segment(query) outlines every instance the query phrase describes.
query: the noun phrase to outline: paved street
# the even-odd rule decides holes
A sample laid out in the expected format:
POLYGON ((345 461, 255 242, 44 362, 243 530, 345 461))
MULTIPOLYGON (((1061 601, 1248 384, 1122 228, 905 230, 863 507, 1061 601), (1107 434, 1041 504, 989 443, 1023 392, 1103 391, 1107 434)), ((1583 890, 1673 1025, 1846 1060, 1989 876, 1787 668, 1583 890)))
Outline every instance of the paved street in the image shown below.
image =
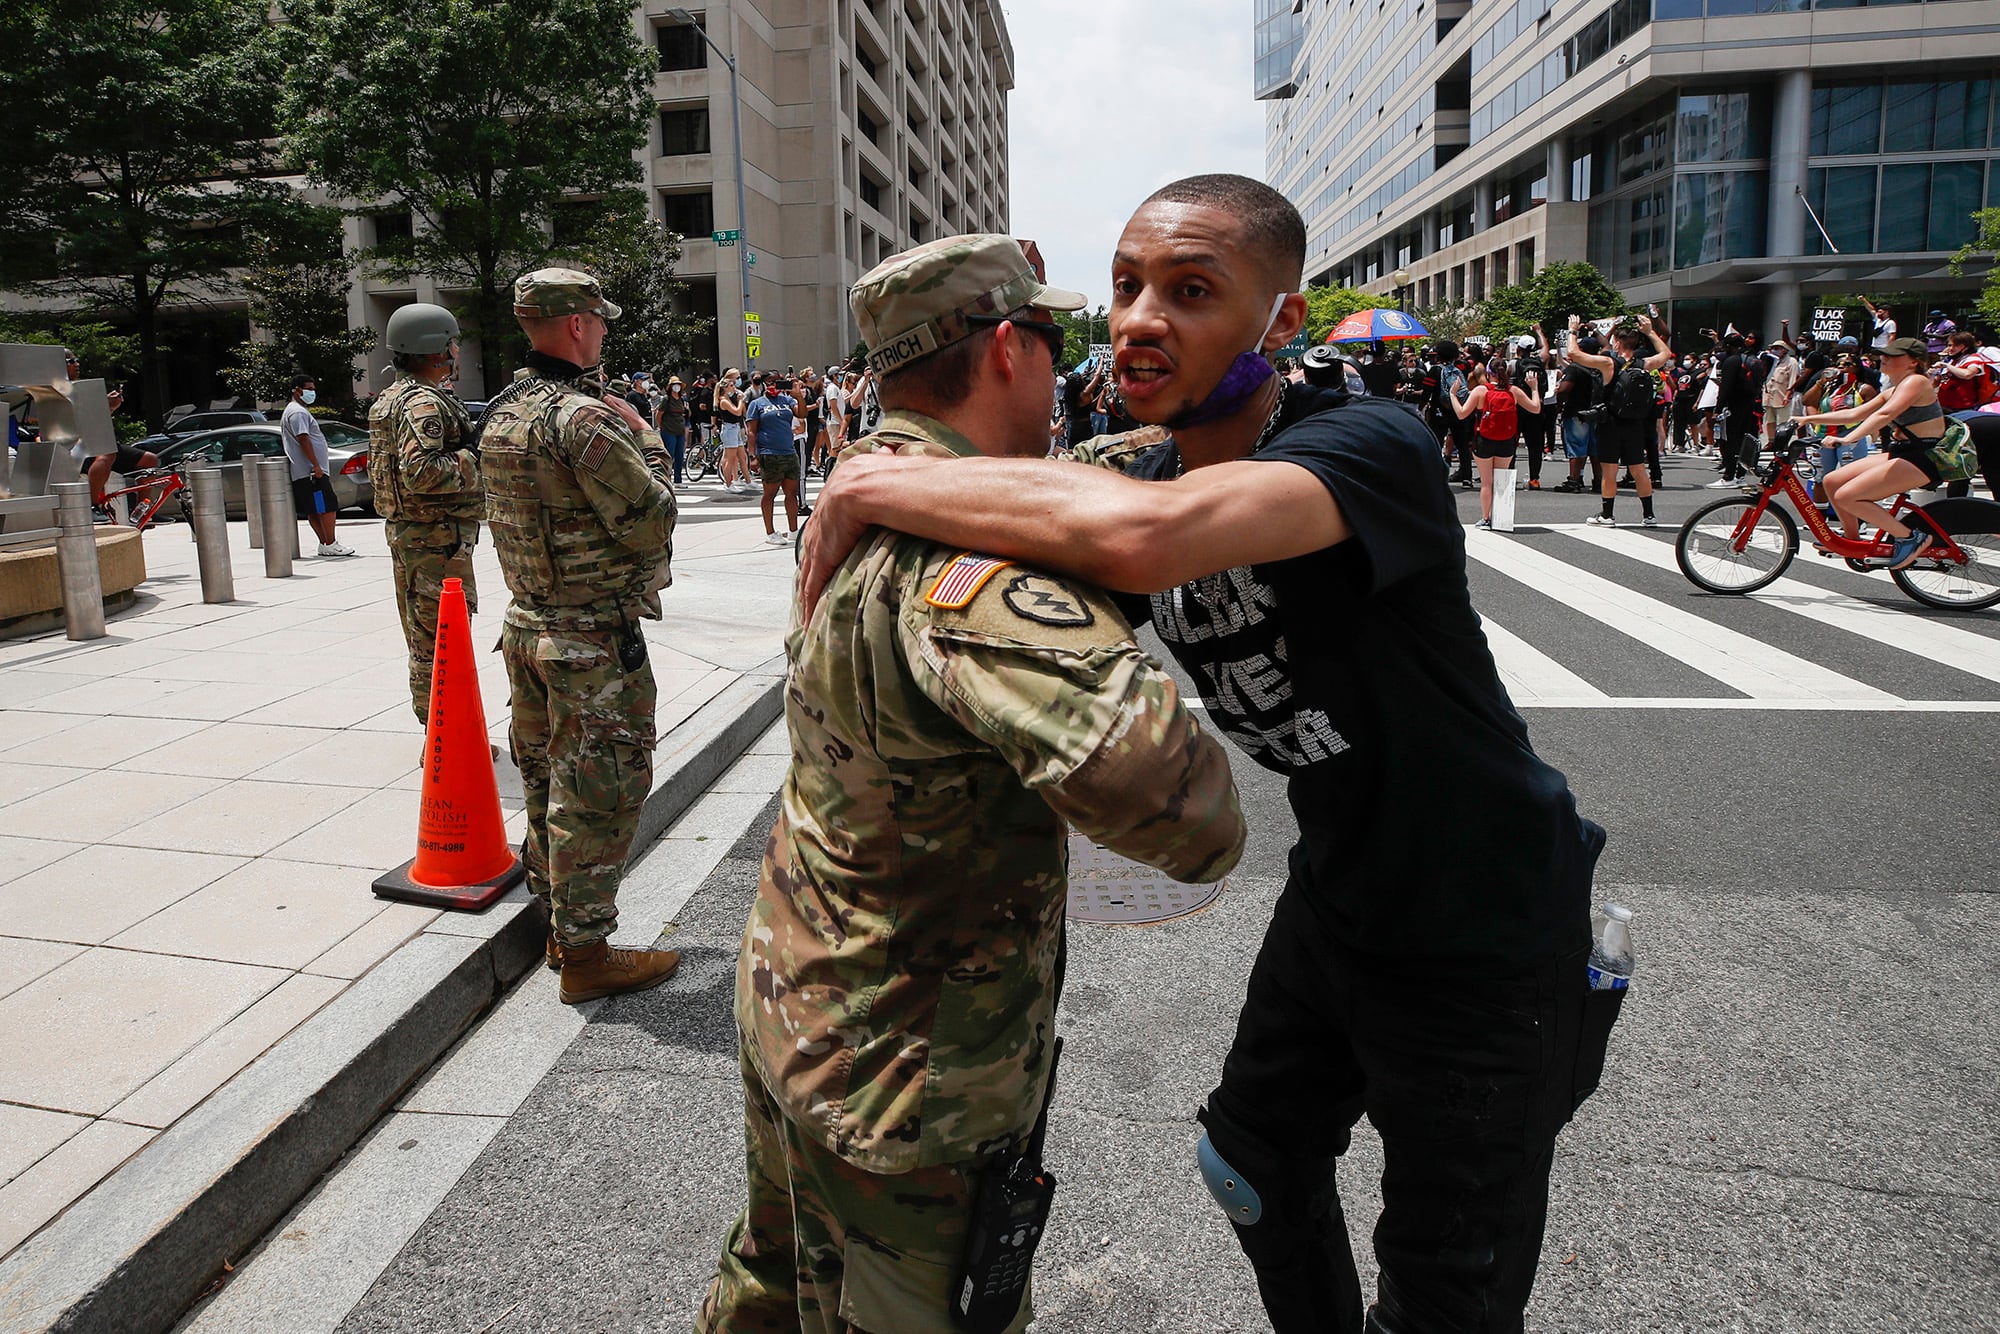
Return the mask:
MULTIPOLYGON (((2000 1309, 1996 968, 1975 945, 1994 933, 1992 757, 2000 731, 2000 615, 1923 613, 1886 582, 1803 556, 1786 579, 1748 600, 1701 595, 1671 567, 1672 527, 1706 496, 1699 462, 1672 459, 1659 531, 1584 529, 1593 498, 1524 493, 1519 534, 1468 534, 1474 596, 1539 749, 1568 773, 1585 812, 1611 830, 1598 888, 1635 906, 1640 973, 1613 1042, 1611 1075, 1560 1143, 1547 1242, 1529 1327, 1538 1330, 1976 1331, 2000 1309)), ((186 1327, 201 1334, 225 1330, 685 1330, 741 1188, 739 1104, 729 1007, 732 960, 784 759, 775 731, 635 867, 628 892, 668 917, 684 971, 662 990, 564 1011, 539 969, 253 1255, 186 1327)), ((1036 1266, 1040 1331, 1264 1330, 1249 1271, 1191 1169, 1192 1111, 1214 1079, 1294 829, 1279 783, 1238 756, 1235 769, 1254 828, 1245 861, 1211 911, 1151 929, 1074 925, 1062 1023, 1070 1042, 1052 1122, 1051 1164, 1062 1180, 1053 1228, 1036 1266)), ((1350 1225, 1362 1254, 1377 1205, 1378 1147, 1364 1125, 1345 1176, 1350 1225)), ((1407 793, 1434 804, 1440 838, 1476 792, 1407 793)))

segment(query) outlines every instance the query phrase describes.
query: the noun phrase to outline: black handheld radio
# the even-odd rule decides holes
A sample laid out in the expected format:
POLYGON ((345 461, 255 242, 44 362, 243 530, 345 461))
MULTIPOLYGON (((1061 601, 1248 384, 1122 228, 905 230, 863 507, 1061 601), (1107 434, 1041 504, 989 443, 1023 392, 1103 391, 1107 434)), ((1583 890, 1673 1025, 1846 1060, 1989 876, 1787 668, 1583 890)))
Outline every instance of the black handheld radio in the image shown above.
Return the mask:
POLYGON ((980 1175, 968 1230, 964 1260, 951 1311, 957 1325, 970 1334, 1000 1334, 1016 1317, 1029 1282, 1034 1252, 1044 1233, 1057 1181, 1041 1162, 1062 1040, 1059 1036, 1052 1042, 1049 1074, 1040 1113, 1024 1151, 1003 1153, 991 1160, 980 1175))

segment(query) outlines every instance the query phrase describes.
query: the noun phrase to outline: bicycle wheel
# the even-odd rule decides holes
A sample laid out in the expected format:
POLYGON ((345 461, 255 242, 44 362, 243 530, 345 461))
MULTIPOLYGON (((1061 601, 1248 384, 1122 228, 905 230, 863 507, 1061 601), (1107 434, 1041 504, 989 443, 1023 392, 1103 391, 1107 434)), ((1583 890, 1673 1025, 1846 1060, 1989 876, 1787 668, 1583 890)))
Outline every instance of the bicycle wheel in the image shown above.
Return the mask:
POLYGON ((1889 573, 1903 593, 1924 605, 1940 609, 1980 609, 2000 603, 2000 533, 1954 533, 1953 539, 1968 557, 1968 563, 1922 559, 1889 573))
POLYGON ((697 482, 704 480, 715 466, 716 459, 713 447, 704 442, 690 451, 685 463, 685 471, 690 481, 697 482))
POLYGON ((1757 502, 1755 497, 1733 496, 1719 499, 1697 510, 1683 525, 1675 541, 1676 561, 1686 577, 1703 590, 1721 594, 1745 594, 1767 586, 1784 574, 1799 547, 1798 528, 1792 516, 1774 503, 1764 507, 1739 551, 1735 534, 1757 502))

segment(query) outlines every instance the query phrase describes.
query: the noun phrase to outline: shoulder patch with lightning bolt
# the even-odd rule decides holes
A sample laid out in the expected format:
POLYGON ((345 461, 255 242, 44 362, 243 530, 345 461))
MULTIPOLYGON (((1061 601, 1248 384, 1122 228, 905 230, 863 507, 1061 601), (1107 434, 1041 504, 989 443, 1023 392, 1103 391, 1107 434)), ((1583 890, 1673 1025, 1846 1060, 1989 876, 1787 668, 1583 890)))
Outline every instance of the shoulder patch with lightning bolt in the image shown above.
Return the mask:
POLYGON ((1024 572, 1013 578, 1002 592, 1002 602, 1018 617, 1044 625, 1063 627, 1085 627, 1096 620, 1085 598, 1060 580, 1035 572, 1024 572))

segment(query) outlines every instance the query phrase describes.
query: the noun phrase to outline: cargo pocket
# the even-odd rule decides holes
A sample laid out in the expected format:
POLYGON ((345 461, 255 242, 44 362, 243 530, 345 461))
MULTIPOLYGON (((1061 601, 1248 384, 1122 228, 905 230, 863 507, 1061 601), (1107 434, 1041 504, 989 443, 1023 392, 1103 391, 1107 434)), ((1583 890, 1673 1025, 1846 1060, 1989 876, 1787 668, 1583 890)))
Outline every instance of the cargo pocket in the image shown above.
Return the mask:
POLYGON ((1571 1107, 1572 1114, 1598 1088, 1605 1068, 1609 1038, 1627 993, 1625 988, 1610 990, 1587 989, 1583 1000, 1574 1068, 1571 1107))
MULTIPOLYGON (((931 1260, 890 1251, 856 1238, 850 1238, 842 1253, 843 1272, 839 1316, 864 1334, 960 1334, 950 1312, 956 1266, 946 1266, 931 1260)), ((1027 1328, 1032 1312, 1031 1288, 1014 1320, 1006 1328, 1006 1334, 1015 1334, 1027 1328)))

